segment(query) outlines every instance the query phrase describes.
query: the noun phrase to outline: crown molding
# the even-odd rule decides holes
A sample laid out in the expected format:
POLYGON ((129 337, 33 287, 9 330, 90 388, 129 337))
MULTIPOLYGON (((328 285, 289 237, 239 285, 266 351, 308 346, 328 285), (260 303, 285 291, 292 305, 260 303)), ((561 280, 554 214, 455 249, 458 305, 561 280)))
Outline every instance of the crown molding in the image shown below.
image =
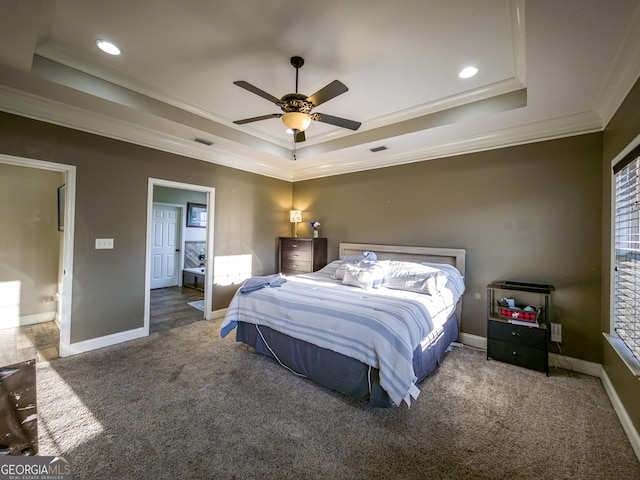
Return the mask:
POLYGON ((210 147, 188 142, 183 138, 123 120, 114 121, 114 117, 99 114, 46 98, 0 85, 0 110, 34 119, 123 141, 282 180, 293 182, 434 159, 482 151, 557 138, 601 131, 604 127, 601 117, 592 111, 470 136, 441 142, 436 145, 427 145, 400 152, 396 151, 373 160, 368 157, 359 160, 292 170, 287 159, 274 158, 272 164, 226 150, 217 143, 210 147))
POLYGON ((597 100, 594 109, 601 117, 605 126, 608 124, 624 100, 640 77, 640 5, 636 11, 629 28, 618 52, 597 100))
POLYGON ((263 158, 270 160, 257 162, 250 147, 245 147, 246 153, 238 153, 238 144, 204 130, 114 102, 33 76, 27 73, 0 66, 0 73, 4 81, 0 85, 0 110, 33 119, 106 137, 197 159, 267 176, 290 181, 289 160, 281 158, 281 153, 276 146, 269 152, 263 152, 263 158), (199 136, 213 140, 214 146, 205 146, 191 141, 199 136))
POLYGON ((301 181, 341 174, 345 174, 368 170, 424 161, 502 148, 572 136, 602 131, 603 125, 601 118, 597 113, 589 111, 576 114, 498 130, 490 132, 484 132, 462 138, 457 138, 447 141, 416 147, 402 151, 389 151, 385 154, 377 154, 376 160, 365 156, 361 160, 329 165, 322 165, 299 169, 294 172, 292 182, 301 181))

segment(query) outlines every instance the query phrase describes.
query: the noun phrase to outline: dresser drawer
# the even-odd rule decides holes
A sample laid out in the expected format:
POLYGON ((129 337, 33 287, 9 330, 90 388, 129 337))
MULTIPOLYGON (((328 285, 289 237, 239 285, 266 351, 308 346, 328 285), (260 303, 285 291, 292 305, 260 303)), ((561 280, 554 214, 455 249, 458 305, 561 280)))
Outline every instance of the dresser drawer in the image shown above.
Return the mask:
POLYGON ((546 349, 539 349, 494 339, 489 338, 487 342, 487 356, 496 360, 539 371, 543 372, 547 372, 548 364, 548 355, 546 349))
POLYGON ((292 275, 312 272, 312 261, 299 261, 293 260, 295 261, 289 261, 282 264, 282 273, 292 275))
POLYGON ((283 249, 281 253, 282 258, 290 262, 293 261, 305 261, 312 262, 312 251, 309 249, 301 249, 299 250, 294 248, 294 249, 287 250, 283 249))
POLYGON ((292 239, 282 239, 281 242, 282 253, 291 252, 307 252, 309 255, 312 251, 312 242, 306 240, 292 239))
POLYGON ((499 340, 517 345, 525 346, 546 351, 547 343, 547 330, 543 328, 530 327, 513 324, 505 322, 489 320, 488 325, 488 338, 491 339, 499 340))

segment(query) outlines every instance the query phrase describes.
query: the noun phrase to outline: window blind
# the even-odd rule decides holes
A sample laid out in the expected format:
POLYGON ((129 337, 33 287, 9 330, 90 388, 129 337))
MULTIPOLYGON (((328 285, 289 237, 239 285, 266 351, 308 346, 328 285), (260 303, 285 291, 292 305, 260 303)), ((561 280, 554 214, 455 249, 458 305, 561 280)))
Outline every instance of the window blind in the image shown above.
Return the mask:
POLYGON ((629 348, 635 357, 640 361, 640 177, 640 155, 635 151, 622 162, 625 166, 614 169, 615 175, 615 239, 614 243, 615 253, 614 321, 615 331, 629 348))

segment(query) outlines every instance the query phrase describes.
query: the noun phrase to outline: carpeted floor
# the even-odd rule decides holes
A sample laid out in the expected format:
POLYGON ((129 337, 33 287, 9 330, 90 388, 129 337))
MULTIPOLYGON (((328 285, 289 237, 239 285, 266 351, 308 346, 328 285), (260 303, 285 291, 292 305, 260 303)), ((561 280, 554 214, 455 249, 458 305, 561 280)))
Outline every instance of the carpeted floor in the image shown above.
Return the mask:
POLYGON ((422 392, 411 408, 370 409, 288 372, 274 362, 235 342, 233 336, 219 338, 219 320, 196 322, 135 341, 89 353, 37 364, 40 455, 69 455, 75 479, 491 479, 640 479, 640 466, 598 378, 556 370, 549 376, 487 359, 483 352, 458 347, 448 354, 439 370, 420 385, 422 392))

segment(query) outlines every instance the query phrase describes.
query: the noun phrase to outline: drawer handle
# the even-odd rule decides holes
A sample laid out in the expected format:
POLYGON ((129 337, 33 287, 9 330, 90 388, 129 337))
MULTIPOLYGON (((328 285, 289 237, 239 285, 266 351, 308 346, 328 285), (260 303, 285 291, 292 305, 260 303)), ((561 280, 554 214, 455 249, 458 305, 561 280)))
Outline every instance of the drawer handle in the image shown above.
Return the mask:
POLYGON ((513 356, 520 356, 518 352, 514 351, 512 353, 513 356))
POLYGON ((511 334, 513 336, 520 336, 520 333, 512 331, 511 334))
POLYGON ((296 248, 299 246, 296 244, 292 244, 292 246, 291 244, 292 248, 296 248))

